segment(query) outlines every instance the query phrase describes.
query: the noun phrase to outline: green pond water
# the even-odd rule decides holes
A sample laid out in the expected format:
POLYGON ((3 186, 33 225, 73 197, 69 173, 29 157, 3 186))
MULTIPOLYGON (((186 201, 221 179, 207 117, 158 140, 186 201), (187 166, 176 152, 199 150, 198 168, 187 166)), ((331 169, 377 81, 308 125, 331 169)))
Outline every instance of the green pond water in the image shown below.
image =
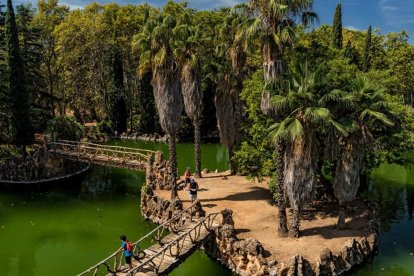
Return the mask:
MULTIPOLYGON (((139 194, 141 186, 145 179, 144 173, 120 169, 94 166, 88 175, 60 186, 39 190, 19 189, 15 191, 0 189, 0 275, 75 275, 102 259, 119 247, 119 234, 125 234, 132 240, 137 240, 156 226, 144 220, 139 213, 139 194)), ((378 200, 381 206, 381 221, 382 229, 379 254, 375 260, 351 273, 353 275, 414 275, 414 257, 409 253, 414 253, 414 169, 385 164, 373 172, 369 195, 373 199, 378 200)), ((231 275, 230 271, 219 265, 202 251, 196 251, 181 265, 170 274, 173 275, 231 275)), ((227 166, 227 152, 222 146, 215 144, 206 144, 202 146, 203 154, 203 168, 225 170, 227 166)), ((188 165, 194 170, 193 161, 194 152, 192 144, 179 144, 177 151, 180 174, 188 165)), ((114 141, 110 143, 125 146, 161 150, 167 153, 167 144, 152 142, 114 141)))

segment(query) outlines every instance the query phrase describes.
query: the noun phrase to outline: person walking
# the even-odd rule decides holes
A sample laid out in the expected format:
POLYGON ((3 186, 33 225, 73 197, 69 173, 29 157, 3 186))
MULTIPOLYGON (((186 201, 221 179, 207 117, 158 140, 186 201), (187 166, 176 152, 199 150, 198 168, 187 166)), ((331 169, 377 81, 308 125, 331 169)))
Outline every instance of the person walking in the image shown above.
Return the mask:
POLYGON ((191 174, 190 170, 190 166, 189 168, 188 166, 184 174, 185 186, 190 183, 191 174))
POLYGON ((191 202, 192 204, 197 198, 197 194, 199 187, 197 182, 195 182, 194 178, 190 178, 190 181, 188 189, 189 190, 189 194, 191 202))
POLYGON ((126 263, 129 267, 131 269, 133 268, 132 263, 133 247, 130 241, 128 241, 125 235, 121 235, 120 237, 121 243, 121 247, 124 251, 124 255, 126 263))

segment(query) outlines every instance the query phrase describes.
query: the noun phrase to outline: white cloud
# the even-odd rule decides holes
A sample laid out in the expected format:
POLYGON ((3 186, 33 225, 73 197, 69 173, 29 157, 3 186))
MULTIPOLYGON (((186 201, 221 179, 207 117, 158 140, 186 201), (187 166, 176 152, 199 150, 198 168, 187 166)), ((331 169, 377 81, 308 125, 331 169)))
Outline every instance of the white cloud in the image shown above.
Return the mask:
POLYGON ((413 20, 412 11, 414 7, 414 1, 410 0, 392 0, 394 1, 386 0, 380 0, 378 6, 381 15, 385 23, 390 26, 397 28, 402 28, 406 24, 410 23, 411 20, 413 20))
POLYGON ((395 11, 399 9, 398 7, 392 6, 381 6, 382 11, 395 11))
POLYGON ((345 29, 352 31, 360 31, 362 30, 358 28, 353 26, 345 26, 345 29))

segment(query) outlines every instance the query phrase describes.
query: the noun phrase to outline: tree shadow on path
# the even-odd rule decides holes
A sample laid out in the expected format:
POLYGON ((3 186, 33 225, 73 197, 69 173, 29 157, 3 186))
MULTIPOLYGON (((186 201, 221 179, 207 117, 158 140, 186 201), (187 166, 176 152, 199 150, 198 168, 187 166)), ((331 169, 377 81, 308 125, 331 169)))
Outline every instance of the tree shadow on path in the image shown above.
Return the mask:
POLYGON ((268 189, 261 187, 256 186, 251 188, 250 187, 250 191, 237 193, 220 198, 214 198, 200 199, 201 202, 224 201, 226 200, 229 201, 240 201, 261 200, 271 200, 271 196, 268 189))

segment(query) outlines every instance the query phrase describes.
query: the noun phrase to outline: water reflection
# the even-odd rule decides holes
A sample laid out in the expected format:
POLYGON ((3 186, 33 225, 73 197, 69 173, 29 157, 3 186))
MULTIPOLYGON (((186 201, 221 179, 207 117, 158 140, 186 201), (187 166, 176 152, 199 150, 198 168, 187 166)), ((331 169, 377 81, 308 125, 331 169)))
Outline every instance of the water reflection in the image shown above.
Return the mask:
POLYGON ((138 172, 127 174, 128 170, 124 169, 96 166, 92 169, 96 172, 82 182, 81 188, 79 194, 81 198, 85 200, 90 199, 112 199, 121 195, 129 194, 134 195, 138 195, 140 191, 137 187, 137 185, 141 185, 145 180, 145 174, 142 172, 138 172))
POLYGON ((379 249, 379 253, 372 263, 364 266, 351 274, 355 275, 414 275, 414 237, 412 234, 414 230, 413 214, 414 208, 414 168, 407 168, 396 165, 384 164, 377 168, 372 174, 368 195, 369 199, 377 202, 381 209, 381 229, 379 249))

